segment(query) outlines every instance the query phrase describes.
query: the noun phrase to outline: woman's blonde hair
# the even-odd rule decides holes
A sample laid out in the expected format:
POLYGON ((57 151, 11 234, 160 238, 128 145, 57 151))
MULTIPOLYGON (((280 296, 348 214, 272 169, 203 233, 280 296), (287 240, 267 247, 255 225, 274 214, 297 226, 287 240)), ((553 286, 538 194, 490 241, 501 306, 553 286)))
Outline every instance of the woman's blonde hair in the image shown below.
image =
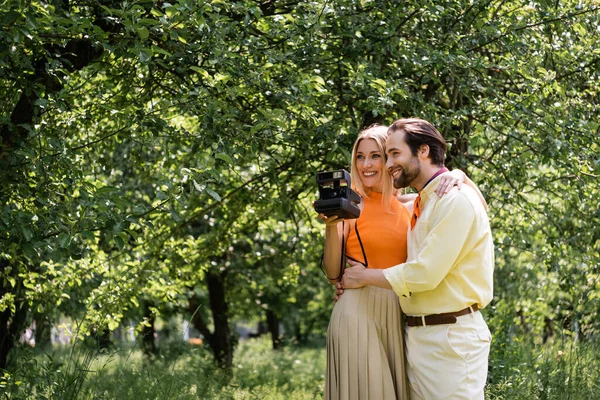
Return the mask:
POLYGON ((392 179, 388 171, 385 167, 385 145, 388 135, 387 133, 388 127, 380 125, 373 125, 360 132, 358 137, 354 144, 352 152, 351 173, 352 188, 363 197, 368 196, 369 192, 363 185, 362 180, 357 165, 357 149, 362 140, 369 139, 373 139, 377 144, 378 148, 381 153, 383 165, 382 172, 382 199, 385 209, 389 211, 391 198, 396 194, 392 183, 392 179))

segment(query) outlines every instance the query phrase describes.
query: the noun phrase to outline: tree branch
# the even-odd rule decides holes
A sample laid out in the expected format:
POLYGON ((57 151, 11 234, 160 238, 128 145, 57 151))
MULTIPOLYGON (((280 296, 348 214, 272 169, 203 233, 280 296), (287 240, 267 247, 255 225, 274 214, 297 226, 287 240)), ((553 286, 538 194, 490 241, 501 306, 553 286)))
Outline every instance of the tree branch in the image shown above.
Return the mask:
POLYGON ((559 17, 547 19, 536 23, 524 25, 508 31, 491 39, 484 43, 467 50, 467 53, 473 52, 478 50, 491 44, 507 36, 521 31, 539 26, 561 21, 565 20, 569 20, 574 17, 599 10, 600 8, 594 8, 590 9, 572 13, 570 13, 559 16, 559 17))

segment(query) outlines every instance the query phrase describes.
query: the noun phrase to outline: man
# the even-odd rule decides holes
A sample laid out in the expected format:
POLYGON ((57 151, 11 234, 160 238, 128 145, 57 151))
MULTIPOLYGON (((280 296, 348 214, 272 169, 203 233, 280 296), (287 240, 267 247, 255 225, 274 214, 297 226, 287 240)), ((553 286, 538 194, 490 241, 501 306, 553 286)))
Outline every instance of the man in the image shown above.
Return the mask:
POLYGON ((479 310, 491 302, 493 289, 493 245, 488 218, 483 204, 475 191, 466 185, 460 190, 454 188, 443 197, 433 195, 441 175, 447 171, 443 164, 447 145, 442 136, 429 122, 419 119, 399 119, 390 126, 386 145, 387 167, 393 177, 395 188, 411 186, 419 191, 408 234, 408 257, 406 262, 385 270, 367 269, 359 263, 350 262, 353 267, 346 269, 340 287, 346 289, 370 285, 393 289, 398 294, 403 311, 406 316, 406 348, 411 399, 483 399, 487 373, 491 334, 479 310))

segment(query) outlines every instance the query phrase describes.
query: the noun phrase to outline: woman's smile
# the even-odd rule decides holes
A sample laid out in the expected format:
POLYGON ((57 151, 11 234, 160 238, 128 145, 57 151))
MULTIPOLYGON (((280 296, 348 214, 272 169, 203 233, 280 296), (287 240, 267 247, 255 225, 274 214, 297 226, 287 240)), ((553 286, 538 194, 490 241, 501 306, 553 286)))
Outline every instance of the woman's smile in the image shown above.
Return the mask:
POLYGON ((361 173, 360 177, 363 185, 371 190, 380 191, 382 190, 382 173, 384 166, 383 155, 374 139, 365 139, 359 143, 357 150, 357 155, 356 164, 361 173))

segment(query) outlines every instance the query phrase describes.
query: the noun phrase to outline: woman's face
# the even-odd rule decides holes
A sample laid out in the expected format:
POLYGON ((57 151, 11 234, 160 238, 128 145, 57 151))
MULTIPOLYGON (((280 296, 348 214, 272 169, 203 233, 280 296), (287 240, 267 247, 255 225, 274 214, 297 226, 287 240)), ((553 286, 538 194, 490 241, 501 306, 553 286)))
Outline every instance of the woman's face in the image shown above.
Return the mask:
POLYGON ((362 182, 363 187, 379 192, 383 191, 382 190, 383 169, 384 165, 383 154, 379 149, 377 142, 373 139, 363 139, 359 144, 357 148, 356 161, 357 170, 362 182))

